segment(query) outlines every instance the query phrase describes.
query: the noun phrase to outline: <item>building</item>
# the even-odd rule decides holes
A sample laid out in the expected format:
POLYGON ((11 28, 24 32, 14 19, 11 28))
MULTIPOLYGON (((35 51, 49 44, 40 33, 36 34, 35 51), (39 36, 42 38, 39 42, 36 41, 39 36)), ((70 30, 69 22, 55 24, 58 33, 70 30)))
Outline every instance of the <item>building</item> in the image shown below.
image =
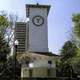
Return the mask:
POLYGON ((17 57, 18 61, 22 62, 21 63, 21 76, 22 78, 27 77, 55 77, 56 75, 56 67, 55 62, 58 56, 49 52, 48 47, 48 24, 47 26, 48 22, 48 16, 50 8, 50 5, 45 5, 35 4, 37 5, 30 4, 26 4, 26 17, 30 18, 29 19, 29 22, 25 23, 27 22, 17 22, 15 25, 15 40, 16 38, 19 42, 19 44, 17 50, 17 54, 18 52, 17 57))

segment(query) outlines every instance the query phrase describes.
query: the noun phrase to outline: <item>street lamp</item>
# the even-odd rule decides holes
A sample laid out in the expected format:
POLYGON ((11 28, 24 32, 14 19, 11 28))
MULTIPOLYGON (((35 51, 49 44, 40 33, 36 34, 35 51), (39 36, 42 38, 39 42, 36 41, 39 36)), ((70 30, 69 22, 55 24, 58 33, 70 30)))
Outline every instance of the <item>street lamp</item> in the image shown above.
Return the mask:
POLYGON ((19 46, 19 41, 17 40, 16 39, 14 43, 15 45, 15 49, 14 60, 14 76, 15 80, 16 80, 16 61, 17 49, 18 44, 19 46))
POLYGON ((48 76, 52 75, 51 74, 51 69, 52 61, 50 60, 48 60, 49 67, 48 72, 48 76))

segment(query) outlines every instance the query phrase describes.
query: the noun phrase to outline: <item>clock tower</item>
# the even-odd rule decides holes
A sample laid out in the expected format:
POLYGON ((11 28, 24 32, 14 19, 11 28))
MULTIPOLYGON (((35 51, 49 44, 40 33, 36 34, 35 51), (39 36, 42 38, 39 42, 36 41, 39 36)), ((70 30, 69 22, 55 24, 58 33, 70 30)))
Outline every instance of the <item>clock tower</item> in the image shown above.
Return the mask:
POLYGON ((50 7, 49 5, 42 5, 38 4, 34 5, 30 4, 26 4, 26 15, 29 19, 28 26, 28 41, 27 39, 28 42, 27 47, 28 49, 26 50, 33 52, 48 52, 48 33, 47 20, 50 7))

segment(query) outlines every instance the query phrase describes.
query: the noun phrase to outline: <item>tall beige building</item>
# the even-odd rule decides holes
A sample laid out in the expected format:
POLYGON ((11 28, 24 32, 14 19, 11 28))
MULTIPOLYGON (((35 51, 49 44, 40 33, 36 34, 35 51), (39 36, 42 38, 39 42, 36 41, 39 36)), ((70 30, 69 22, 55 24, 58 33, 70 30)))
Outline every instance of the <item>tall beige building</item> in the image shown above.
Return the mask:
POLYGON ((26 7, 26 17, 28 17, 30 21, 29 22, 29 38, 28 42, 29 40, 28 45, 28 50, 34 52, 48 52, 48 33, 47 26, 48 22, 47 21, 49 20, 47 20, 50 7, 49 5, 38 5, 40 4, 35 5, 31 5, 27 4, 26 7))

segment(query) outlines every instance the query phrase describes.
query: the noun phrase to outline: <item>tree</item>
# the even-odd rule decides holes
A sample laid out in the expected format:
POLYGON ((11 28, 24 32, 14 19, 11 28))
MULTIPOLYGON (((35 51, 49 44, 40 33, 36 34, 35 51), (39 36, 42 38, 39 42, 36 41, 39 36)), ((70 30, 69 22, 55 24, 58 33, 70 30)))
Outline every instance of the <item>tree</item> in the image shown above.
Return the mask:
POLYGON ((70 59, 71 58, 75 55, 76 55, 76 52, 77 48, 75 44, 70 41, 66 41, 68 42, 65 42, 64 46, 62 47, 61 54, 63 59, 66 60, 70 59))
POLYGON ((72 20, 74 23, 74 32, 76 35, 76 36, 80 38, 80 14, 73 14, 72 20))
POLYGON ((6 68, 7 56, 7 54, 11 53, 10 52, 10 48, 7 42, 3 39, 1 35, 0 36, 0 76, 4 75, 5 72, 4 72, 6 68))
POLYGON ((0 17, 0 56, 1 58, 4 54, 4 56, 8 54, 10 52, 10 48, 8 43, 6 42, 5 37, 6 28, 9 26, 9 22, 7 16, 4 14, 5 15, 1 14, 0 17))
POLYGON ((75 69, 75 73, 76 72, 80 74, 80 13, 76 14, 74 14, 72 18, 72 20, 74 24, 74 34, 76 35, 73 35, 77 38, 76 39, 75 41, 78 48, 76 55, 76 57, 75 55, 72 62, 73 64, 75 69))
POLYGON ((5 14, 1 14, 0 17, 0 33, 3 37, 5 34, 7 26, 8 28, 9 26, 9 22, 7 16, 5 14))
POLYGON ((76 74, 80 74, 80 48, 77 48, 76 55, 72 58, 72 62, 71 60, 74 70, 74 71, 76 74))
POLYGON ((5 41, 1 35, 0 36, 0 61, 4 61, 5 60, 6 62, 5 58, 7 58, 7 54, 11 53, 10 52, 10 49, 9 44, 5 41))
POLYGON ((18 16, 14 14, 8 14, 4 11, 1 11, 0 14, 0 32, 3 37, 4 35, 4 37, 9 44, 11 48, 13 47, 14 39, 14 34, 15 22, 17 22, 18 18, 18 16))
POLYGON ((7 56, 8 53, 9 55, 10 51, 10 47, 8 43, 7 41, 6 43, 5 36, 6 29, 9 25, 9 22, 7 17, 4 15, 0 15, 0 76, 2 76, 3 75, 6 68, 7 56))
MULTIPOLYGON (((17 16, 15 15, 10 14, 9 16, 4 12, 2 12, 0 16, 0 80, 4 80, 2 79, 7 80, 15 79, 13 78, 15 73, 14 72, 14 55, 11 57, 7 59, 7 55, 10 53, 11 47, 15 47, 13 46, 14 36, 14 32, 13 34, 14 30, 14 25, 17 20, 17 16), (10 45, 11 44, 13 45, 10 45)), ((17 80, 18 80, 18 77, 19 79, 21 75, 19 74, 21 73, 20 70, 20 65, 18 61, 16 59, 16 72, 17 80)))
POLYGON ((61 51, 61 56, 62 56, 61 61, 62 63, 61 63, 61 66, 62 66, 62 73, 64 74, 64 76, 71 76, 72 72, 71 72, 72 71, 71 69, 72 69, 72 64, 71 64, 72 62, 71 61, 72 61, 72 58, 76 55, 77 52, 76 51, 77 51, 77 48, 76 45, 70 41, 65 42, 65 44, 63 46, 61 51), (71 73, 71 74, 70 74, 71 73))
MULTIPOLYGON (((11 48, 15 47, 14 46, 13 43, 14 45, 14 30, 15 26, 14 26, 16 21, 17 21, 18 18, 19 17, 13 14, 7 15, 3 10, 0 15, 0 80, 2 79, 3 80, 3 78, 6 78, 4 80, 7 80, 8 77, 8 80, 9 80, 13 79, 14 75, 14 55, 11 57, 7 59, 5 58, 7 58, 7 54, 10 53, 11 48)), ((18 61, 16 60, 17 65, 16 66, 16 75, 18 79, 21 75, 19 74, 21 73, 20 70, 20 65, 18 61)))

